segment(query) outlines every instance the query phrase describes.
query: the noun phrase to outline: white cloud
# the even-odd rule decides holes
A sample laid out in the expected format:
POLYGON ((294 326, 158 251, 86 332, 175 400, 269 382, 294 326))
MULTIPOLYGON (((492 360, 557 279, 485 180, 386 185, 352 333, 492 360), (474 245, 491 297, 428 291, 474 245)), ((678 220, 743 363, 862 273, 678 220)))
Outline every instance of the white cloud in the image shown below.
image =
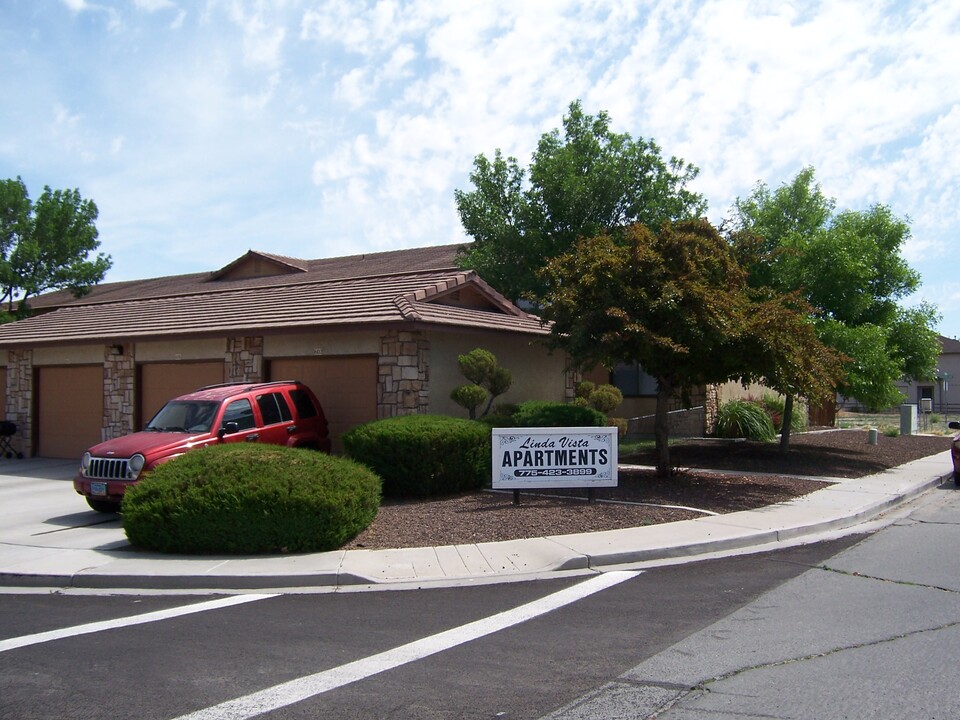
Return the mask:
POLYGON ((134 0, 134 4, 137 8, 150 13, 172 8, 177 7, 171 0, 134 0))
MULTIPOLYGON (((8 35, 23 60, 19 71, 0 78, 0 90, 25 100, 15 119, 0 119, 0 170, 96 188, 104 222, 101 239, 127 248, 140 235, 180 262, 194 254, 198 233, 225 264, 236 241, 286 243, 281 252, 300 257, 461 239, 452 190, 467 187, 473 156, 500 148, 526 166, 542 132, 558 127, 570 101, 582 97, 586 112, 609 111, 614 129, 657 140, 666 156, 679 155, 702 168, 695 187, 708 196, 715 220, 760 179, 775 187, 812 164, 824 189, 845 208, 887 202, 898 215, 911 215, 914 236, 904 252, 939 289, 960 217, 960 7, 954 0, 883 3, 849 0, 813 4, 739 0, 528 0, 211 0, 197 5, 172 0, 62 0, 61 11, 8 35), (78 13, 88 13, 101 22, 75 23, 78 13), (30 37, 57 37, 57 43, 29 42, 30 37)), ((960 312, 948 310, 947 319, 960 331, 960 312)))

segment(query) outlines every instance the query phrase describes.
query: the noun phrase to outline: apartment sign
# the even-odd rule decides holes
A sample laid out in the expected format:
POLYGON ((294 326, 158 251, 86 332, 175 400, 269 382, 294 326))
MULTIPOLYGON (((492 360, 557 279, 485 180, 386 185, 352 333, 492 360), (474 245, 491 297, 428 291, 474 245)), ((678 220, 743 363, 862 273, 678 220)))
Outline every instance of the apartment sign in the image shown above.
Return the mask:
POLYGON ((577 427, 573 428, 493 428, 492 444, 493 489, 562 488, 616 487, 618 483, 617 468, 617 427, 577 427))

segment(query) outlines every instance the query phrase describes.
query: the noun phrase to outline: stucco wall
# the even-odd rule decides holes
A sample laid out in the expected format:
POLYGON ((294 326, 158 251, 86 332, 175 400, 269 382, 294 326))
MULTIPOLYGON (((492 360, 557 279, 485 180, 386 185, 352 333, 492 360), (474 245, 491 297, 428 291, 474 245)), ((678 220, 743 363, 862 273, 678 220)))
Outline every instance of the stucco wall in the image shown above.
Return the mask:
POLYGON ((223 338, 204 338, 206 339, 174 340, 158 342, 138 342, 135 346, 135 360, 140 363, 147 362, 172 362, 223 359, 225 354, 227 340, 223 338))
POLYGON ((269 358, 345 355, 369 355, 378 353, 381 331, 338 332, 284 335, 270 335, 263 337, 264 357, 269 358))
POLYGON ((511 389, 495 401, 517 403, 533 399, 564 402, 567 388, 566 358, 559 352, 550 353, 533 338, 527 340, 517 336, 436 332, 430 332, 430 413, 466 417, 466 411, 448 397, 454 388, 467 382, 460 372, 457 362, 457 357, 479 347, 492 352, 501 366, 510 370, 514 381, 511 389))

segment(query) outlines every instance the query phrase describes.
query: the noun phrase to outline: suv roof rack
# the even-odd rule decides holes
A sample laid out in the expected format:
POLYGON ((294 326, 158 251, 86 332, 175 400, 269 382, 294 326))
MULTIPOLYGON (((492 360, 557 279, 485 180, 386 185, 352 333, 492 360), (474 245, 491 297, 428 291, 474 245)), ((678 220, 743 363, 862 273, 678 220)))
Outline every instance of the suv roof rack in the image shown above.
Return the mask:
POLYGON ((273 380, 275 381, 253 382, 231 382, 207 385, 199 388, 194 392, 223 388, 234 387, 247 389, 257 387, 263 387, 275 385, 292 384, 302 385, 302 382, 298 380, 273 380))

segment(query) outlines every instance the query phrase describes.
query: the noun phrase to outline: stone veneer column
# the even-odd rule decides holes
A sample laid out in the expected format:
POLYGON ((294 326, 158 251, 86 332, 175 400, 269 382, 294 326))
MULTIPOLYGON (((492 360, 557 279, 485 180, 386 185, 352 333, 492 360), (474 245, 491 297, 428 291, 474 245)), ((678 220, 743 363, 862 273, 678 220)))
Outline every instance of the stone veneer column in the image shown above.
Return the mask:
POLYGON ((704 406, 705 411, 704 426, 703 431, 705 436, 710 436, 715 434, 719 408, 719 386, 715 384, 706 385, 705 391, 704 406))
POLYGON ((31 457, 34 451, 32 438, 33 434, 32 429, 33 373, 32 350, 27 350, 8 350, 7 380, 6 419, 17 424, 17 432, 11 439, 12 445, 26 457, 31 457))
POLYGON ((402 331, 390 331, 380 337, 380 352, 378 360, 378 418, 382 419, 399 415, 424 414, 428 412, 429 404, 429 341, 418 332, 402 331))
POLYGON ((263 356, 263 337, 236 337, 227 339, 227 348, 225 356, 225 382, 262 382, 264 369, 263 356))
POLYGON ((572 367, 568 367, 565 373, 565 386, 564 401, 571 404, 576 397, 576 386, 582 379, 582 373, 578 370, 572 367))
POLYGON ((135 365, 132 343, 106 346, 104 355, 103 406, 102 440, 108 440, 134 432, 135 392, 135 365))

